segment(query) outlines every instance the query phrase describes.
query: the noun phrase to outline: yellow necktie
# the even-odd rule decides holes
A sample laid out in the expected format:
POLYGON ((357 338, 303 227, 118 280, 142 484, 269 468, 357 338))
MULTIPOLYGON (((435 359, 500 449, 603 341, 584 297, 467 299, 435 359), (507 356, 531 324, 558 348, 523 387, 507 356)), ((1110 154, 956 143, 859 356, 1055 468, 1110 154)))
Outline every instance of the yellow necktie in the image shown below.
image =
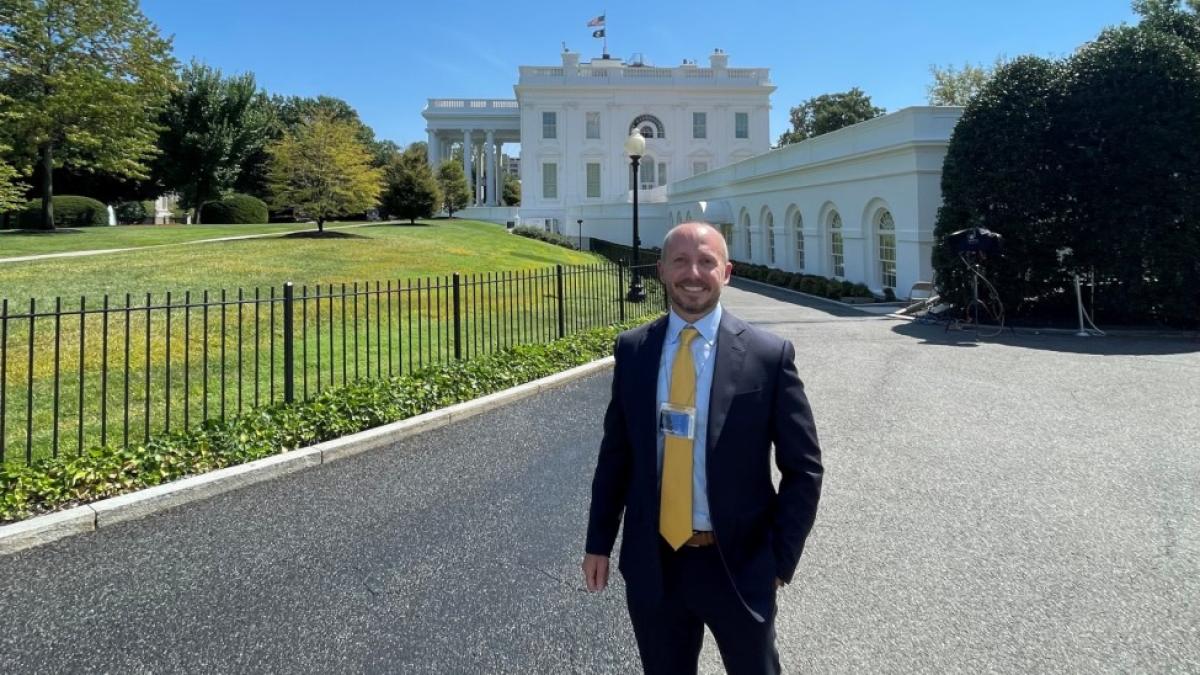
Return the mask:
MULTIPOLYGON (((667 434, 664 443, 660 512, 660 533, 673 549, 679 549, 692 535, 693 441, 667 434)), ((695 407, 696 376, 691 347, 691 342, 699 335, 696 329, 690 326, 681 330, 679 346, 672 365, 668 402, 676 406, 695 407)))

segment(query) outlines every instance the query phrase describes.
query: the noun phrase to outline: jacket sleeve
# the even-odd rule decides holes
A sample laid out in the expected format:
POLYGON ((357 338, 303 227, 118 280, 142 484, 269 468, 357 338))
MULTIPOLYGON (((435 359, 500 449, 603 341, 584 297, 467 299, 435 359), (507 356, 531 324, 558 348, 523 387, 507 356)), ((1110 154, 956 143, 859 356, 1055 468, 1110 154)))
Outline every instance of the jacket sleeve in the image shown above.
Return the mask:
POLYGON ((779 579, 790 583, 797 566, 806 540, 814 524, 823 475, 818 438, 811 410, 795 365, 795 351, 791 342, 785 342, 782 350, 774 399, 776 408, 773 415, 772 440, 774 444, 776 463, 782 475, 777 501, 773 526, 774 551, 779 579))
POLYGON ((612 392, 604 419, 604 428, 593 482, 585 549, 587 553, 609 556, 614 546, 620 524, 631 473, 632 455, 625 418, 620 398, 622 368, 621 339, 619 336, 613 349, 616 360, 613 372, 612 392))

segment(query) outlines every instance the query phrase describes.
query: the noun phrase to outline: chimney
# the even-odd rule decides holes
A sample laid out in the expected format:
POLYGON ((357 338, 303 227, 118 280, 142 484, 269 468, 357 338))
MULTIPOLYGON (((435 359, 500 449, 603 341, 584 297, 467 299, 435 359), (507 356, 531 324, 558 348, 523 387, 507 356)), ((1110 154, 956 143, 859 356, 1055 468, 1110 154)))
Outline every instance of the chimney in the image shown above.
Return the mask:
POLYGON ((564 69, 567 69, 573 72, 578 67, 580 56, 577 52, 564 51, 562 54, 562 62, 564 69))
POLYGON ((728 65, 728 56, 721 48, 716 48, 710 56, 710 65, 713 70, 721 72, 725 71, 728 65))

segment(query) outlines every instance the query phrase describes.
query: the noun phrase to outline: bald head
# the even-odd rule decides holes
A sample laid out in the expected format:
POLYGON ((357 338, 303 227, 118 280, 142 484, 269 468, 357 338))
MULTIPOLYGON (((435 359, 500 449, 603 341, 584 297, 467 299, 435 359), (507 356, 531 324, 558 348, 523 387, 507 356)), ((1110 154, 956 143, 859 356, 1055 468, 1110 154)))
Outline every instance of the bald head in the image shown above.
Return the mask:
POLYGON ((664 240, 662 255, 658 263, 659 274, 674 311, 687 322, 694 322, 711 312, 718 302, 723 287, 729 282, 732 266, 728 260, 728 251, 723 235, 711 226, 701 222, 687 222, 672 228, 664 240))
POLYGON ((684 241, 697 245, 704 244, 720 254, 722 264, 729 261, 727 243, 719 231, 710 224, 698 221, 693 221, 680 224, 671 229, 664 239, 662 256, 664 259, 669 257, 673 243, 684 241))

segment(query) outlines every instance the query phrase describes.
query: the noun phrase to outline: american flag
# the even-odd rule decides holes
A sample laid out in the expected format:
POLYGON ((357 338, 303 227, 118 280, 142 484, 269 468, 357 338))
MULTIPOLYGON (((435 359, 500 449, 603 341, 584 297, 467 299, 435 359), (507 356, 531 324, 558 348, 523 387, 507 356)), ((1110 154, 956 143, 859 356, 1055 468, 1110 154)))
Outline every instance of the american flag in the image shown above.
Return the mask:
POLYGON ((588 21, 587 26, 590 27, 597 27, 605 25, 605 15, 600 15, 588 21))

